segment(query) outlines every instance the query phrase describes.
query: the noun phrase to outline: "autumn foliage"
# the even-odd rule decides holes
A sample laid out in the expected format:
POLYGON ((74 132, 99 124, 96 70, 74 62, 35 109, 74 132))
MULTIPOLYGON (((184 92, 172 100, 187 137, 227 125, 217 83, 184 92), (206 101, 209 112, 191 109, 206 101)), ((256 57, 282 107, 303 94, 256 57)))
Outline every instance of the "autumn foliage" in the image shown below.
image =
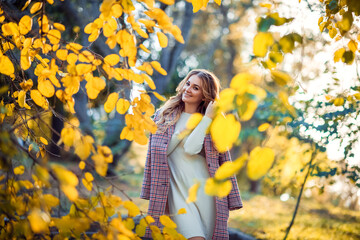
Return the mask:
MULTIPOLYGON (((66 29, 64 25, 51 19, 46 11, 53 4, 54 0, 33 1, 29 0, 21 8, 21 17, 15 19, 0 5, 1 42, 0 57, 1 86, 0 91, 0 147, 1 151, 0 180, 0 239, 38 237, 59 239, 70 238, 88 238, 87 233, 90 229, 97 229, 91 237, 97 239, 138 239, 144 235, 146 227, 151 226, 154 239, 182 239, 176 231, 176 224, 167 216, 161 216, 160 221, 164 226, 162 231, 152 224, 155 220, 139 209, 129 197, 123 199, 113 193, 114 185, 102 190, 97 184, 96 177, 106 177, 109 164, 113 162, 113 153, 109 147, 98 143, 92 136, 83 132, 76 121, 57 112, 52 100, 60 101, 68 115, 75 114, 75 104, 74 95, 85 90, 89 101, 95 101, 111 82, 126 81, 131 85, 142 86, 133 98, 126 97, 122 91, 110 91, 102 105, 106 113, 117 112, 125 116, 126 125, 119 136, 119 141, 124 139, 144 145, 148 143, 147 134, 156 132, 156 125, 151 118, 155 111, 150 97, 151 93, 162 101, 166 100, 156 89, 152 76, 155 71, 163 75, 168 74, 158 61, 147 62, 138 59, 139 52, 149 53, 153 50, 142 44, 142 39, 156 38, 161 48, 166 48, 170 37, 184 44, 180 28, 172 23, 172 19, 152 0, 103 0, 99 14, 81 30, 90 43, 102 39, 109 49, 118 49, 118 53, 102 56, 77 42, 68 42, 62 37, 66 29), (50 142, 74 154, 80 159, 78 175, 64 166, 51 163, 47 148, 50 142), (53 132, 46 119, 54 115, 59 116, 65 124, 60 132, 53 132), (60 214, 61 204, 60 195, 66 196, 71 211, 60 214), (59 135, 59 142, 51 142, 48 132, 59 135), (25 165, 21 159, 29 159, 32 164, 25 165), (141 214, 141 219, 136 224, 133 218, 141 214), (126 211, 128 216, 121 215, 121 211, 126 211), (139 10, 145 17, 139 17, 139 10), (83 82, 86 89, 80 89, 83 82), (86 194, 79 189, 87 189, 86 194), (139 3, 142 7, 136 10, 139 3)), ((217 113, 209 130, 218 152, 225 152, 237 144, 243 123, 251 119, 260 104, 267 96, 268 91, 252 82, 259 75, 250 71, 236 74, 229 87, 221 91, 217 104, 217 113)), ((289 115, 280 123, 284 125, 297 117, 296 109, 289 103, 287 87, 293 80, 289 74, 278 68, 286 54, 290 54, 304 41, 298 32, 280 36, 269 31, 270 25, 279 26, 289 23, 292 19, 279 16, 270 4, 259 4, 268 12, 257 19, 258 32, 253 40, 253 52, 255 61, 266 70, 278 90, 275 94, 284 110, 289 115)), ((213 178, 208 179, 205 185, 206 194, 225 198, 231 190, 230 177, 245 166, 248 177, 252 180, 258 180, 266 174, 274 163, 275 151, 267 146, 256 146, 249 154, 245 153, 220 167, 213 178)), ((352 33, 353 13, 359 16, 357 1, 340 2, 334 7, 327 3, 326 15, 319 18, 319 30, 328 29, 330 37, 338 39, 351 35, 348 44, 335 52, 333 60, 353 64, 360 38, 352 33), (334 14, 342 14, 342 21, 334 23, 334 14)), ((353 103, 360 99, 359 93, 342 96, 328 96, 328 100, 336 106, 341 106, 347 101, 353 103)), ((194 114, 189 121, 183 135, 188 134, 199 122, 202 116, 194 114)), ((195 202, 200 183, 196 183, 189 191, 187 202, 195 202)), ((193 0, 193 12, 206 8, 208 0, 199 1, 193 0)), ((269 122, 259 125, 258 131, 266 133, 271 127, 269 122)), ((164 4, 175 4, 170 0, 159 0, 164 4)), ((185 214, 184 209, 179 209, 178 214, 185 214)), ((215 0, 219 6, 222 0, 215 0)))

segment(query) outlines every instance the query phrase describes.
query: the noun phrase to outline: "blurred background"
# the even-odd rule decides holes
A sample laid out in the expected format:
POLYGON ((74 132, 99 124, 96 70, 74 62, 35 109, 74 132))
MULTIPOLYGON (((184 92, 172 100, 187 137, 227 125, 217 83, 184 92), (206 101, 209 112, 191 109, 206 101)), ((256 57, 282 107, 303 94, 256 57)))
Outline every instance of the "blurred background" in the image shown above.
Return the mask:
MULTIPOLYGON (((275 157, 268 167, 260 160, 256 168, 265 173, 257 178, 248 167, 249 160, 245 161, 237 176, 239 186, 244 203, 244 209, 231 212, 229 226, 236 232, 242 232, 257 239, 283 239, 295 213, 296 217, 292 225, 289 239, 360 239, 360 158, 359 133, 360 129, 359 108, 359 80, 357 47, 359 26, 358 9, 355 9, 351 29, 339 39, 331 35, 332 28, 327 26, 323 32, 319 31, 320 18, 339 7, 341 1, 293 0, 260 1, 250 0, 223 0, 220 6, 211 1, 194 14, 192 2, 183 0, 176 0, 172 6, 160 2, 156 3, 173 21, 181 30, 185 43, 180 43, 168 34, 168 46, 162 49, 157 38, 153 36, 140 42, 152 52, 139 51, 137 58, 141 62, 158 61, 168 74, 164 76, 155 71, 152 76, 158 93, 168 98, 174 94, 176 86, 191 69, 200 68, 211 70, 219 78, 223 89, 229 88, 234 77, 246 78, 254 92, 265 92, 261 98, 256 98, 257 94, 248 94, 239 102, 234 103, 233 112, 237 113, 241 123, 241 132, 231 152, 233 160, 250 153, 257 146, 267 147, 273 150, 275 157), (278 44, 273 45, 267 57, 262 57, 253 52, 262 45, 253 39, 260 32, 270 32, 278 44), (348 58, 346 54, 334 59, 334 53, 344 45, 349 52, 349 41, 356 43, 356 53, 348 58), (274 66, 285 75, 276 75, 273 71, 274 66)), ((109 93, 117 91, 125 98, 133 99, 139 96, 142 90, 150 90, 147 85, 118 81, 109 81, 106 87, 95 100, 89 100, 86 94, 85 81, 81 81, 80 92, 74 95, 76 114, 70 114, 66 106, 59 104, 54 106, 55 110, 70 119, 70 123, 94 138, 96 142, 111 147, 114 159, 107 171, 107 177, 134 200, 143 211, 147 211, 147 201, 138 198, 140 192, 147 149, 147 145, 119 138, 125 123, 125 117, 115 111, 106 114, 103 105, 109 93)), ((103 56, 119 51, 107 46, 102 35, 90 45, 86 35, 82 34, 86 25, 99 15, 100 0, 66 0, 62 3, 57 2, 47 12, 52 19, 65 25, 64 39, 74 40, 103 56)), ((48 149, 52 154, 48 160, 60 163, 75 171, 80 158, 50 142, 48 149)), ((42 116, 54 131, 60 132, 65 124, 57 115, 42 116)), ((164 102, 151 94, 151 101, 157 110, 164 102)), ((46 129, 44 133, 56 143, 59 136, 46 129)), ((17 3, 20 7, 25 1, 5 1, 8 6, 16 8, 17 3)), ((145 7, 140 0, 133 5, 140 10, 145 7)), ((341 15, 332 18, 335 22, 341 22, 341 15)))

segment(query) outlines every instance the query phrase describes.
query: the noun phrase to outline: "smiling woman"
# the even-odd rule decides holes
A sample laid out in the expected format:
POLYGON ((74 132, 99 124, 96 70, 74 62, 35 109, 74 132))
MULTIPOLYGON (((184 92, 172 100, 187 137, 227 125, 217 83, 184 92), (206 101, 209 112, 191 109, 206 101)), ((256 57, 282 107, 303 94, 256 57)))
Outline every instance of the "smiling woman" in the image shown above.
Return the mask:
MULTIPOLYGON (((216 170, 226 161, 231 161, 229 152, 219 153, 214 147, 211 137, 206 132, 214 116, 214 102, 218 97, 220 86, 218 78, 212 73, 206 70, 197 69, 190 72, 179 84, 176 90, 176 95, 170 98, 155 114, 154 119, 158 128, 156 133, 150 135, 150 139, 145 167, 141 198, 150 200, 148 214, 155 218, 155 225, 160 226, 161 216, 168 213, 177 226, 177 231, 187 239, 195 240, 212 239, 228 239, 227 221, 229 216, 229 210, 234 210, 243 207, 235 177, 231 177, 232 189, 228 197, 222 198, 207 196, 204 191, 204 183, 209 177, 213 177, 216 170), (201 120, 193 130, 184 138, 183 134, 188 120, 195 113, 203 115, 201 120), (189 200, 188 195, 189 188, 194 189, 193 184, 198 188, 196 200, 189 200), (185 210, 185 214, 178 214, 180 209, 185 210)), ((146 230, 146 238, 151 236, 150 228, 146 230)))

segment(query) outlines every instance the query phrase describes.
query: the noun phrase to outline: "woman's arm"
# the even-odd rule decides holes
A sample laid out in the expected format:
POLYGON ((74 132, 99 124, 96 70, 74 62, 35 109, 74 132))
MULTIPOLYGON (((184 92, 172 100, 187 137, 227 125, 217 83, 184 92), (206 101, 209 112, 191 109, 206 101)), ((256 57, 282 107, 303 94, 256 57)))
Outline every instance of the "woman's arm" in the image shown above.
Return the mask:
POLYGON ((197 126, 195 128, 188 137, 185 142, 184 147, 185 152, 192 155, 198 154, 202 149, 205 136, 206 135, 206 131, 212 120, 212 119, 206 116, 204 116, 197 126))

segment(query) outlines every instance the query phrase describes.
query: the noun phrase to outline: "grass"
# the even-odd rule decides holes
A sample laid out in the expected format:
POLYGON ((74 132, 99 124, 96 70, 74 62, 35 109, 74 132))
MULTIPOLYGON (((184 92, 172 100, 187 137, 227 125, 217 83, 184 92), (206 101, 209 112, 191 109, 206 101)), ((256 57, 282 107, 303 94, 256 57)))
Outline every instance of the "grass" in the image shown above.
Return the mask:
MULTIPOLYGON (((302 199, 298 213, 293 226, 287 239, 344 239, 348 240, 355 239, 360 239, 360 212, 353 211, 346 209, 335 207, 331 204, 321 204, 309 199, 302 199)), ((284 203, 278 198, 258 195, 244 201, 244 208, 237 211, 231 212, 229 223, 229 227, 238 229, 259 239, 284 239, 286 229, 290 223, 295 206, 296 199, 290 199, 284 203)))

